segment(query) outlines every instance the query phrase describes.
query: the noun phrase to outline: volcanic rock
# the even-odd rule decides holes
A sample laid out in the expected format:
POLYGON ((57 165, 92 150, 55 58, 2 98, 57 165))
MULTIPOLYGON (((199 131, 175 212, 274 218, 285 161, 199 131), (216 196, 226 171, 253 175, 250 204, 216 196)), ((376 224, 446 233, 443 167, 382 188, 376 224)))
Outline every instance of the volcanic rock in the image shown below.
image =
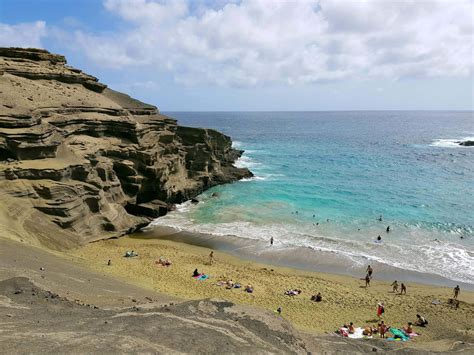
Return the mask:
POLYGON ((37 49, 0 48, 0 195, 2 202, 0 209, 0 229, 30 242, 43 244, 54 248, 73 247, 93 240, 123 235, 145 225, 152 219, 165 214, 173 205, 192 198, 214 185, 227 183, 253 175, 247 169, 237 168, 232 164, 243 153, 231 147, 231 138, 214 130, 178 126, 176 120, 161 114, 156 107, 139 101, 109 88, 94 77, 67 65, 65 57, 37 49))

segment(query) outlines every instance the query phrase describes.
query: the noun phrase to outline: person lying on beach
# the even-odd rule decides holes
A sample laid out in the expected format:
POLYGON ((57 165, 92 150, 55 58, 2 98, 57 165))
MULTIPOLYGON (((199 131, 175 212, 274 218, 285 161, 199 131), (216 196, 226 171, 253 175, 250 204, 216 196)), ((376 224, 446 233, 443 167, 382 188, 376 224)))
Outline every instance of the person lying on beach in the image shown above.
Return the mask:
POLYGON ((234 283, 232 279, 230 279, 226 281, 226 289, 232 289, 234 287, 234 283))
POLYGON ((136 253, 132 250, 133 251, 126 251, 125 255, 123 256, 126 257, 134 257, 139 255, 136 253))
POLYGON ((249 293, 253 293, 254 289, 252 285, 248 285, 245 287, 245 291, 249 293))
POLYGON ((302 291, 298 289, 291 289, 286 291, 285 290, 285 295, 294 296, 301 294, 302 291))
POLYGON ((398 292, 398 283, 396 279, 391 285, 393 288, 393 292, 396 293, 398 292))
POLYGON ((168 259, 163 258, 165 257, 160 257, 158 261, 154 262, 158 265, 166 266, 166 267, 171 265, 172 264, 170 260, 168 259))
POLYGON ((313 295, 311 298, 311 300, 317 302, 321 302, 322 300, 322 296, 320 292, 319 291, 317 295, 313 295))
POLYGON ((422 316, 418 314, 416 315, 417 319, 415 323, 416 326, 425 327, 427 324, 428 326, 428 321, 422 316))
POLYGON ((408 335, 412 333, 413 333, 412 323, 410 322, 409 321, 407 327, 405 327, 403 328, 404 332, 408 335))
POLYGON ((378 328, 376 327, 372 328, 370 325, 366 325, 362 333, 363 335, 367 336, 371 336, 378 333, 378 328))

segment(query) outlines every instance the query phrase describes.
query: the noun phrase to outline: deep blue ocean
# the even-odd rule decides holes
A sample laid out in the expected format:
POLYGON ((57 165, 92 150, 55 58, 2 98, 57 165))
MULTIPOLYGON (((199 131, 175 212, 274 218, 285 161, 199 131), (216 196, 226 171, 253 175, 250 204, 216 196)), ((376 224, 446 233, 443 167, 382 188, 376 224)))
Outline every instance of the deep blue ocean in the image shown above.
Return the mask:
POLYGON ((193 206, 186 203, 156 223, 190 231, 263 240, 275 239, 275 247, 302 246, 317 250, 335 252, 360 264, 372 260, 400 268, 441 275, 450 279, 474 284, 474 147, 460 147, 455 141, 474 137, 474 112, 360 112, 172 112, 167 114, 177 119, 180 125, 214 128, 232 137, 235 147, 246 151, 236 165, 247 167, 255 174, 255 178, 213 188, 199 197, 203 202, 193 206), (219 192, 219 198, 211 198, 212 192, 219 192), (374 243, 379 234, 383 243, 374 243))

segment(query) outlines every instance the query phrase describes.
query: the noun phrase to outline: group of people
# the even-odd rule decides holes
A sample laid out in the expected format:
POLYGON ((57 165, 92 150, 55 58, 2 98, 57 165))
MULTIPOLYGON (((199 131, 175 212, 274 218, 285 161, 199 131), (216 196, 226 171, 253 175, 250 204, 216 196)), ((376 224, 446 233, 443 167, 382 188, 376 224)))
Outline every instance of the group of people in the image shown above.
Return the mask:
MULTIPOLYGON (((399 287, 397 280, 396 280, 391 284, 393 292, 394 293, 398 293, 398 285, 399 287)), ((400 295, 405 294, 406 294, 407 290, 406 285, 403 283, 401 283, 400 286, 400 295)))
MULTIPOLYGON (((288 296, 296 296, 301 294, 303 290, 299 289, 288 289, 290 290, 286 290, 284 294, 288 296)), ((322 300, 322 296, 321 292, 316 293, 318 294, 313 294, 310 299, 312 301, 317 302, 321 302, 322 300)))
MULTIPOLYGON (((369 264, 366 270, 365 283, 365 287, 369 287, 370 286, 370 282, 372 278, 373 272, 373 268, 369 264)), ((399 287, 398 281, 396 280, 391 284, 393 292, 394 293, 398 293, 399 287)), ((400 295, 405 294, 407 293, 407 289, 406 285, 402 282, 400 285, 400 295)))
MULTIPOLYGON (((372 327, 370 325, 366 325, 362 331, 362 335, 367 336, 372 336, 376 334, 379 334, 381 338, 385 338, 387 332, 391 331, 391 326, 385 324, 385 323, 382 319, 376 326, 372 327)), ((339 332, 341 335, 354 334, 356 329, 352 321, 348 325, 344 324, 340 329, 339 332), (344 333, 347 332, 347 334, 344 333)), ((422 327, 426 327, 428 325, 428 321, 422 315, 416 314, 417 319, 414 325, 422 327)), ((407 326, 402 328, 405 335, 409 337, 415 333, 413 329, 413 322, 408 322, 407 326)), ((398 332, 394 331, 393 333, 395 334, 398 332)))
MULTIPOLYGON (((235 282, 231 279, 227 279, 224 275, 219 278, 220 280, 215 284, 218 286, 222 286, 224 285, 226 289, 230 289, 229 290, 234 288, 238 289, 242 288, 241 284, 237 282, 235 282)), ((247 284, 243 289, 243 290, 248 293, 252 293, 254 292, 254 288, 251 284, 247 284)))
POLYGON ((130 251, 126 251, 124 255, 124 257, 134 257, 138 256, 138 254, 134 252, 134 250, 130 251))

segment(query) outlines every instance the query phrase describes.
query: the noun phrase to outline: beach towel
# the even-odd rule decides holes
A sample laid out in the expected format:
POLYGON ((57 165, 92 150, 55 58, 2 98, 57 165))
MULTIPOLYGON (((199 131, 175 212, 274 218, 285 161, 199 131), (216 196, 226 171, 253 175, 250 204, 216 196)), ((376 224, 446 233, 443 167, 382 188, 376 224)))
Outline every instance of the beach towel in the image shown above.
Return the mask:
POLYGON ((202 274, 196 279, 203 281, 209 278, 209 276, 204 274, 202 274))
POLYGON ((359 327, 358 327, 354 329, 354 333, 352 334, 348 334, 348 337, 351 338, 355 339, 368 338, 372 338, 372 336, 367 336, 363 334, 363 328, 359 327))
POLYGON ((391 328, 390 331, 393 335, 396 340, 398 338, 404 341, 410 340, 410 337, 405 334, 406 333, 401 330, 396 328, 391 328))
POLYGON ((199 274, 195 276, 191 276, 194 278, 198 279, 204 274, 200 273, 199 274))
POLYGON ((404 333, 406 334, 411 338, 412 338, 419 335, 418 333, 414 332, 410 333, 404 333))

